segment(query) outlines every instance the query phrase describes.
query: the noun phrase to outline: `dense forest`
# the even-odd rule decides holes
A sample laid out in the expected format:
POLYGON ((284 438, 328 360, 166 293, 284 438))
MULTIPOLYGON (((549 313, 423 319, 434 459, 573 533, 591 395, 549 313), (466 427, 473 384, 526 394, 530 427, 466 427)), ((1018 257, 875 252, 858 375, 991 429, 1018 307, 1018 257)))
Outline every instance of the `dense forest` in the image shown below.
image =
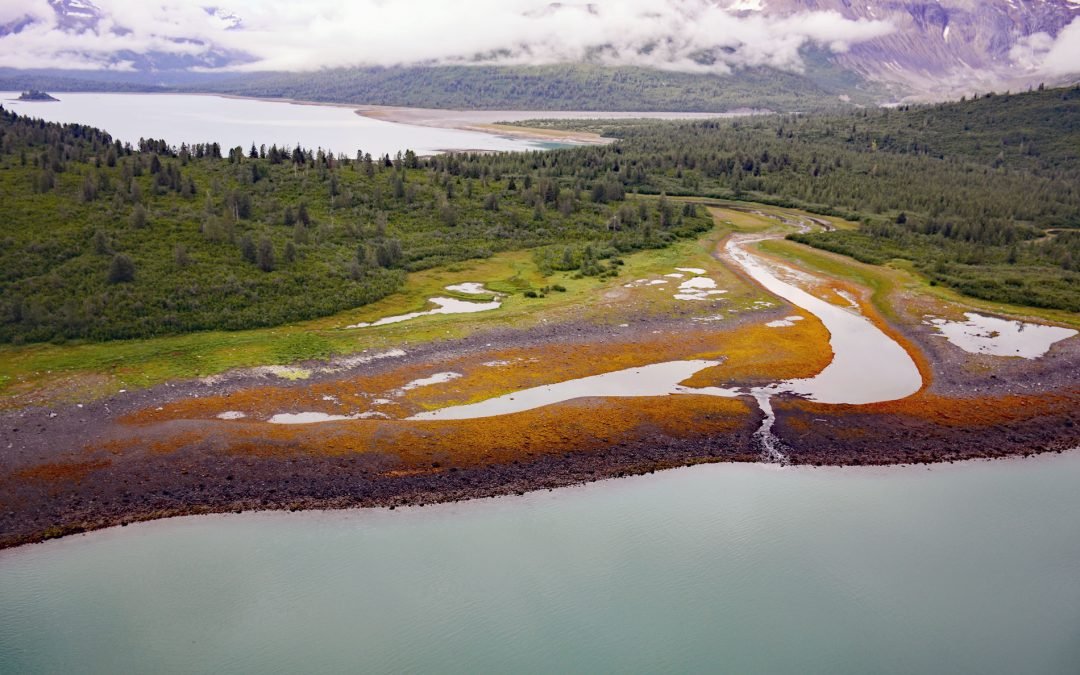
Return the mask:
POLYGON ((399 289, 406 272, 507 250, 540 247, 536 255, 546 267, 588 275, 615 275, 619 255, 645 247, 662 247, 679 237, 693 236, 712 227, 706 213, 678 204, 624 205, 624 192, 615 186, 598 196, 581 180, 557 180, 537 170, 549 161, 539 153, 525 153, 506 163, 468 154, 420 158, 410 152, 376 158, 360 151, 351 157, 297 148, 262 147, 222 149, 215 144, 173 147, 163 141, 143 141, 137 149, 113 141, 107 133, 83 126, 50 124, 3 111, 0 117, 0 205, 6 219, 0 237, 0 340, 7 342, 126 338, 209 329, 240 329, 322 316, 373 301, 399 289))
POLYGON ((137 149, 120 145, 100 130, 25 119, 5 111, 0 118, 0 207, 5 215, 0 251, 0 341, 135 337, 214 328, 229 329, 268 325, 328 314, 374 300, 398 289, 405 272, 509 249, 533 248, 544 267, 591 275, 616 274, 618 255, 645 247, 656 247, 709 228, 705 213, 667 199, 631 199, 633 194, 723 197, 795 206, 861 221, 859 231, 798 235, 800 241, 875 263, 906 258, 934 281, 983 298, 1080 312, 1080 88, 994 95, 951 104, 818 115, 777 115, 686 123, 628 122, 602 123, 620 141, 610 145, 526 153, 371 156, 360 151, 344 155, 294 148, 219 148, 215 144, 174 147, 163 141, 143 141, 137 149))
POLYGON ((708 75, 658 70, 641 67, 616 67, 591 64, 566 64, 542 66, 420 66, 335 68, 311 72, 203 73, 172 71, 157 73, 94 71, 23 71, 0 68, 0 90, 19 91, 32 88, 48 91, 198 92, 342 103, 461 109, 725 112, 740 109, 783 111, 827 110, 859 104, 873 105, 893 97, 888 91, 830 63, 826 52, 806 47, 802 53, 806 68, 800 73, 764 68, 744 68, 731 75, 708 75))
POLYGON ((799 241, 875 263, 906 258, 933 281, 985 299, 1080 311, 1080 87, 1013 94, 986 94, 955 103, 815 115, 778 115, 678 124, 631 121, 556 121, 521 124, 596 130, 623 139, 618 145, 588 150, 591 165, 618 177, 628 191, 743 199, 798 207, 863 222, 860 231, 794 235, 799 241))
POLYGON ((328 69, 309 73, 254 73, 231 79, 197 84, 198 90, 261 97, 279 97, 328 102, 355 102, 380 105, 466 109, 724 112, 739 109, 765 109, 777 111, 801 111, 841 107, 841 95, 851 102, 868 104, 886 98, 880 89, 828 64, 824 58, 807 52, 807 72, 795 73, 766 68, 742 69, 732 76, 674 72, 638 67, 611 67, 583 64, 539 66, 461 66, 328 69))

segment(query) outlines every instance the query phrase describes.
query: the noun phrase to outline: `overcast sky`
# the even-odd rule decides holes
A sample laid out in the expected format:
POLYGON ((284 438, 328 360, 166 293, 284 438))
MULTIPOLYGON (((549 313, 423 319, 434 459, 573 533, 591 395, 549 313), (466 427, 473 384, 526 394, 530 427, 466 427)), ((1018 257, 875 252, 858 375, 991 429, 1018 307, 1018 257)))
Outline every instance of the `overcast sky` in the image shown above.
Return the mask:
MULTIPOLYGON (((60 30, 47 0, 0 0, 0 26, 31 16, 38 20, 18 33, 0 38, 0 65, 21 68, 130 68, 114 58, 119 50, 199 55, 210 49, 250 55, 246 70, 307 70, 330 66, 480 62, 517 63, 554 63, 590 59, 613 64, 646 65, 674 70, 728 72, 732 67, 766 65, 791 70, 801 69, 800 49, 811 43, 837 52, 895 30, 887 21, 849 20, 834 12, 810 12, 785 18, 769 18, 758 12, 729 12, 709 0, 631 0, 553 3, 548 0, 210 0, 204 3, 179 0, 94 0, 104 17, 94 29, 75 34, 60 30), (241 29, 229 30, 231 23, 203 9, 214 5, 241 18, 241 29), (701 55, 708 53, 717 60, 712 65, 701 65, 701 55)), ((1042 33, 1025 40, 1012 51, 1014 59, 1028 68, 1054 74, 1077 70, 1080 63, 1080 20, 1054 38, 1042 33)), ((743 9, 761 5, 757 0, 726 0, 743 9)))
POLYGON ((891 25, 878 21, 850 21, 833 12, 816 12, 785 19, 768 19, 756 13, 738 17, 705 0, 632 0, 552 3, 547 0, 225 0, 217 5, 241 18, 242 30, 228 30, 228 22, 207 13, 198 3, 175 0, 139 1, 95 0, 106 18, 93 30, 75 36, 58 30, 47 0, 0 0, 0 26, 30 14, 40 22, 0 40, 0 64, 13 67, 105 67, 117 50, 198 54, 210 46, 247 53, 255 59, 246 69, 305 70, 327 66, 378 65, 486 60, 507 63, 546 63, 582 60, 587 57, 618 64, 643 64, 679 70, 701 70, 699 55, 708 51, 718 58, 710 70, 724 72, 731 66, 767 65, 790 69, 800 68, 799 49, 810 42, 837 51, 892 31, 891 25), (200 40, 204 45, 174 41, 179 38, 200 40))

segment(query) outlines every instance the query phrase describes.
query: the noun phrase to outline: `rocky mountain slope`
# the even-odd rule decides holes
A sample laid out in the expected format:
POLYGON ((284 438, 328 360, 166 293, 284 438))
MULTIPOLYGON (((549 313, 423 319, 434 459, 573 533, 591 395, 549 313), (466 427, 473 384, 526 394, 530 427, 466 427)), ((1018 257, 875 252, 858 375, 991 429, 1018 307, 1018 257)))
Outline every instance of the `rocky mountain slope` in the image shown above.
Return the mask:
MULTIPOLYGON (((1030 59, 1048 39, 1053 40, 1070 24, 1080 18, 1080 0, 885 0, 872 2, 852 0, 731 0, 727 4, 732 10, 788 16, 807 11, 834 11, 849 19, 886 20, 895 28, 891 34, 853 45, 849 51, 833 56, 837 63, 872 79, 904 85, 918 92, 947 93, 952 90, 969 90, 980 85, 1023 84, 1038 78, 1058 75, 1068 80, 1067 73, 1039 73, 1030 59)), ((1076 70, 1080 71, 1079 57, 1076 70)))

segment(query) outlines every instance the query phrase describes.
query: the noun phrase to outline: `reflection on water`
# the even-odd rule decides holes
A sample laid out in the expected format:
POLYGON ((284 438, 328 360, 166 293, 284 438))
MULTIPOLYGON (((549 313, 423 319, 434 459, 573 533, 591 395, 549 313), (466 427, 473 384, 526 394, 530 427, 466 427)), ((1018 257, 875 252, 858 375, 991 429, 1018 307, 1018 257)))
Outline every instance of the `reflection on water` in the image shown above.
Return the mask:
POLYGON ((833 358, 830 364, 819 374, 811 378, 793 380, 772 385, 762 390, 768 393, 786 392, 801 395, 818 402, 836 404, 863 404, 901 399, 917 392, 922 384, 922 377, 910 355, 896 342, 865 317, 826 302, 797 287, 780 279, 762 262, 745 247, 766 237, 737 235, 730 238, 725 249, 727 254, 755 280, 770 292, 817 316, 829 331, 833 358))
POLYGON ((738 396, 738 391, 733 389, 684 387, 679 384, 701 370, 718 365, 719 361, 689 360, 652 364, 530 388, 477 403, 443 408, 418 414, 408 419, 415 420, 461 420, 496 416, 520 412, 584 397, 645 397, 675 394, 690 394, 729 397, 738 396))

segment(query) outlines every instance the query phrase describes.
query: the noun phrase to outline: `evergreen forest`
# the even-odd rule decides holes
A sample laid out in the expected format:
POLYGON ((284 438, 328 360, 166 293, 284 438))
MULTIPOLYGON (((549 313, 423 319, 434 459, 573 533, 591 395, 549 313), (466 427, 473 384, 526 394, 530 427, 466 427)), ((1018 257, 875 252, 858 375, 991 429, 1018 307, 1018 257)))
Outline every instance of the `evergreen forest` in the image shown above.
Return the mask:
POLYGON ((0 341, 9 343, 130 338, 213 329, 243 329, 323 316, 380 299, 401 287, 405 273, 507 250, 532 249, 543 268, 591 276, 617 275, 620 255, 698 235, 713 226, 706 212, 674 196, 725 198, 797 207, 860 222, 860 229, 792 236, 799 241, 879 265, 901 259, 935 282, 979 298, 1080 312, 1080 87, 1040 91, 986 94, 956 103, 803 115, 789 114, 688 122, 550 122, 549 126, 601 128, 615 143, 542 152, 385 156, 294 147, 222 148, 213 143, 177 147, 164 140, 144 140, 134 147, 116 142, 105 131, 0 113, 0 341))

